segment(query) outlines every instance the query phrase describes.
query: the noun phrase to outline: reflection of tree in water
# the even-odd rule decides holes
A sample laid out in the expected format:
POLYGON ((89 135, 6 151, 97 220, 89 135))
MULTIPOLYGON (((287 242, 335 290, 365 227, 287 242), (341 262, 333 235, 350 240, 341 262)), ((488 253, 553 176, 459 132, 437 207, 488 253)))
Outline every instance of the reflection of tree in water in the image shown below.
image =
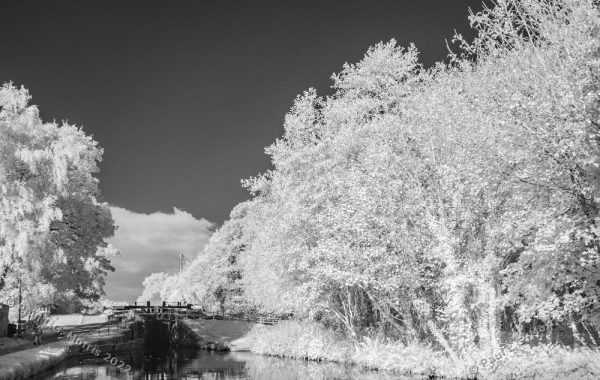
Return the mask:
POLYGON ((97 358, 85 359, 82 363, 78 361, 67 361, 59 369, 35 378, 37 380, 45 379, 64 380, 101 380, 192 379, 215 380, 326 380, 342 379, 369 380, 414 379, 410 377, 403 377, 379 372, 367 371, 332 363, 321 363, 298 360, 260 356, 245 352, 235 352, 231 353, 188 350, 172 350, 163 355, 144 355, 143 349, 141 352, 126 352, 115 355, 134 368, 129 374, 97 358))
MULTIPOLYGON (((245 361, 238 358, 228 353, 209 351, 187 351, 187 356, 180 361, 179 379, 221 379, 225 380, 234 379, 246 379, 245 361)), ((180 355, 183 353, 180 350, 180 355)))
POLYGON ((415 377, 404 377, 399 375, 379 372, 362 370, 356 367, 346 366, 334 363, 328 363, 289 359, 285 359, 248 354, 243 354, 246 364, 247 378, 253 380, 302 380, 306 379, 317 380, 349 379, 360 380, 390 380, 415 379, 415 377))

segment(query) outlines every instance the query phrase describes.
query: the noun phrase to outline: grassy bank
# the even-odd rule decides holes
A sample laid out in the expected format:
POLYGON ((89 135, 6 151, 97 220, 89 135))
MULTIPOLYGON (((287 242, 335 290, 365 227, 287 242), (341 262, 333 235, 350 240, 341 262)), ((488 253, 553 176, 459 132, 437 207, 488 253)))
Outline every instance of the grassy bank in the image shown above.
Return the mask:
POLYGON ((514 344, 503 347, 502 351, 493 355, 474 351, 455 362, 442 352, 421 344, 405 345, 389 340, 364 338, 358 342, 353 341, 340 334, 325 328, 318 323, 291 321, 283 321, 275 326, 257 326, 251 330, 247 337, 252 352, 259 354, 319 361, 328 361, 354 365, 364 368, 389 371, 402 375, 435 376, 447 378, 480 379, 510 379, 527 378, 544 379, 548 378, 565 379, 600 379, 600 351, 582 348, 576 349, 553 345, 543 345, 535 347, 514 344))

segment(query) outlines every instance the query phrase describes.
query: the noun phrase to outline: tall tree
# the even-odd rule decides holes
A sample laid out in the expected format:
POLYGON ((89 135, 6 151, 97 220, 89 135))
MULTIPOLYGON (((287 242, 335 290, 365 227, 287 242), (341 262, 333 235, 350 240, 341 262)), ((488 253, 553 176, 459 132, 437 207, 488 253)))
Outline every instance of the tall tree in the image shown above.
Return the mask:
POLYGON ((42 122, 37 106, 29 105, 30 97, 28 90, 7 83, 0 88, 0 291, 7 291, 16 287, 17 281, 49 285, 58 292, 73 292, 78 298, 97 299, 103 292, 104 274, 115 269, 110 265, 110 256, 117 252, 105 241, 114 234, 115 226, 107 205, 99 202, 98 180, 94 176, 98 171, 98 164, 102 156, 102 150, 92 138, 73 125, 42 122))
MULTIPOLYGON (((235 240, 245 242, 240 262, 245 296, 265 311, 291 310, 298 315, 339 324, 356 337, 364 327, 390 328, 407 339, 434 337, 454 355, 483 350, 497 352, 501 327, 525 328, 532 323, 561 324, 590 320, 600 327, 599 291, 600 287, 600 95, 600 11, 592 0, 503 0, 470 18, 479 35, 471 44, 456 36, 461 48, 448 65, 440 63, 427 70, 419 65, 416 48, 401 49, 394 41, 373 46, 359 63, 346 65, 333 79, 334 95, 321 98, 312 88, 297 98, 284 123, 284 136, 266 149, 274 169, 245 183, 254 196, 240 224, 235 240)), ((231 255, 228 245, 216 239, 206 248, 222 260, 231 255)))

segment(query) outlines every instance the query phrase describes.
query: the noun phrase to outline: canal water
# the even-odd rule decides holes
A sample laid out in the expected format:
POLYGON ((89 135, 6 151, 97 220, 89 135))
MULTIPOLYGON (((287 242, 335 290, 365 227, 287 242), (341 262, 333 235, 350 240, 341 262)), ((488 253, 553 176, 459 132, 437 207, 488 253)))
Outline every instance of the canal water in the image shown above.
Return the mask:
POLYGON ((170 346, 168 328, 160 322, 150 321, 145 324, 145 344, 137 349, 118 352, 102 353, 97 357, 92 355, 88 358, 67 360, 58 367, 34 378, 36 380, 46 379, 65 380, 102 380, 125 379, 131 380, 146 379, 162 379, 257 380, 329 380, 337 379, 378 380, 405 379, 409 378, 382 372, 361 370, 355 367, 331 363, 326 363, 261 356, 246 352, 223 352, 183 349, 170 346))
POLYGON ((115 353, 113 357, 118 359, 117 363, 112 364, 101 357, 66 361, 57 368, 35 377, 36 380, 45 379, 80 380, 145 379, 193 379, 228 380, 232 379, 273 380, 304 380, 347 379, 368 380, 409 379, 409 378, 382 372, 366 371, 351 367, 329 363, 322 363, 260 356, 245 352, 220 352, 189 350, 169 350, 164 356, 155 352, 134 353, 130 352, 115 353))

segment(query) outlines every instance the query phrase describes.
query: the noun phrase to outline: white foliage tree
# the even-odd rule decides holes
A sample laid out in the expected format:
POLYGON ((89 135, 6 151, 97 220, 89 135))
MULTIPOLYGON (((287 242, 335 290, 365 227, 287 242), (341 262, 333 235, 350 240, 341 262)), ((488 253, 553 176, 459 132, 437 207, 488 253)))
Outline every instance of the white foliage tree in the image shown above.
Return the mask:
POLYGON ((98 180, 93 176, 98 170, 97 163, 101 160, 102 150, 92 138, 86 135, 80 128, 67 124, 45 123, 40 119, 37 107, 29 104, 30 96, 26 89, 16 87, 9 83, 0 87, 0 292, 13 292, 19 280, 28 287, 45 286, 61 295, 71 291, 75 298, 96 299, 103 293, 104 275, 113 269, 109 257, 117 252, 105 242, 114 232, 114 223, 107 205, 99 202, 98 180))

